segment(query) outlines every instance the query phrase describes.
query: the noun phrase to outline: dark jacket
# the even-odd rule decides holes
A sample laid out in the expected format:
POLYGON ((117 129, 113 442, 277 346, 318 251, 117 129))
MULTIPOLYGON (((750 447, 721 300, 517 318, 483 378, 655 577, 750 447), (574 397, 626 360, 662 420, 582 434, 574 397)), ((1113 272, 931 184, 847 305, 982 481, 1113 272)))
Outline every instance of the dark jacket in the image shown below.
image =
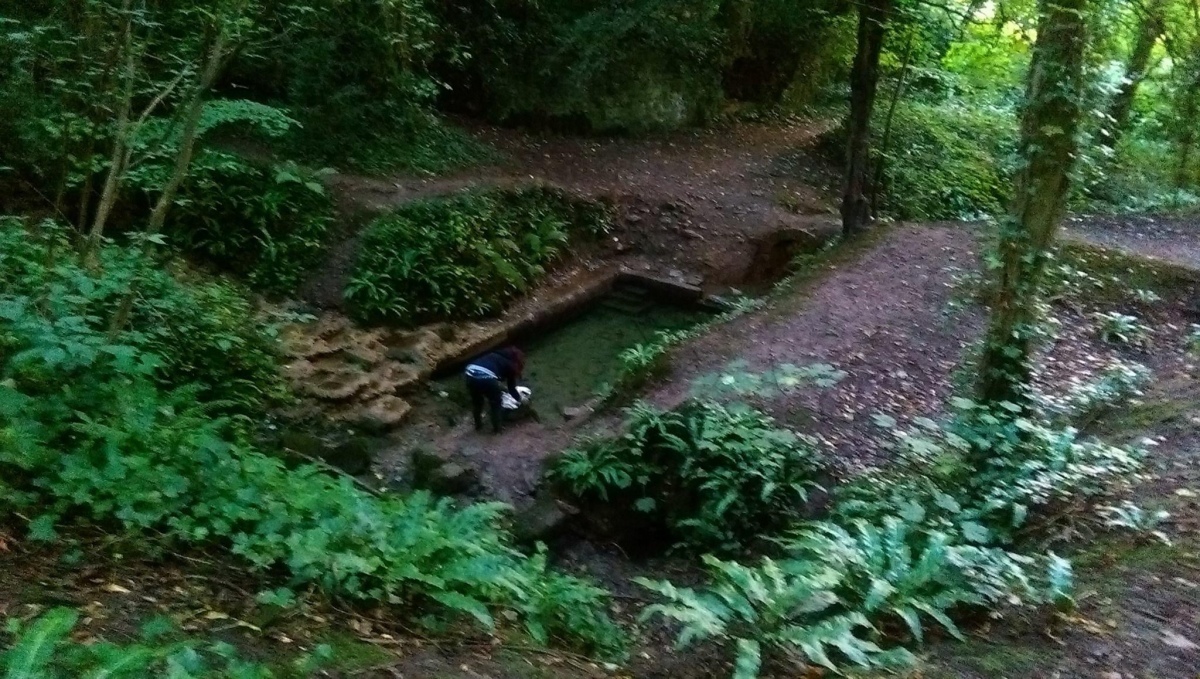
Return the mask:
POLYGON ((479 357, 470 362, 467 367, 468 371, 472 365, 484 369, 495 375, 498 379, 506 384, 508 392, 520 402, 520 396, 517 390, 517 381, 520 376, 518 363, 509 356, 502 352, 492 352, 479 357))

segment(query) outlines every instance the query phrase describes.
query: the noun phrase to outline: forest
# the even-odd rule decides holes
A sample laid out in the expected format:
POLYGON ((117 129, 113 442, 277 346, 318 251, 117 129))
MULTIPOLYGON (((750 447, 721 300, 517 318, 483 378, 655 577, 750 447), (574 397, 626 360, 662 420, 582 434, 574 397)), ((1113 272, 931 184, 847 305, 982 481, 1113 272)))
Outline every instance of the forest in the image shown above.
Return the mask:
POLYGON ((1200 652, 1200 0, 0 0, 0 620, 0 675, 9 679, 372 677, 435 679, 806 677, 1197 679, 1200 652), (523 396, 486 413, 469 366, 512 355, 523 396))

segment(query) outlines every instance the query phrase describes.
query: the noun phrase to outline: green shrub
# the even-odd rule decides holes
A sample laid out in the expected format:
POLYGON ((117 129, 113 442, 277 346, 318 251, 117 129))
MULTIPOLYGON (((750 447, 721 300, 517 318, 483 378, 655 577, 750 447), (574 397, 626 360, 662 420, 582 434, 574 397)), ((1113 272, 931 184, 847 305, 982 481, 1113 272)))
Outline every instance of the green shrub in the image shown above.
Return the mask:
MULTIPOLYGON (((277 675, 265 666, 240 659, 233 647, 224 642, 198 643, 191 641, 173 641, 164 637, 171 633, 173 626, 167 619, 153 619, 144 625, 138 642, 119 645, 103 641, 86 643, 79 642, 69 637, 78 622, 79 614, 71 609, 54 608, 26 624, 10 619, 8 627, 14 638, 9 649, 0 653, 0 672, 10 679, 73 679, 77 677, 176 677, 192 679, 269 679, 277 675)), ((284 676, 306 677, 316 672, 329 654, 329 647, 319 647, 315 653, 298 658, 293 662, 284 676)))
POLYGON ((690 401, 674 410, 663 412, 642 404, 630 408, 622 437, 588 439, 561 457, 551 470, 551 480, 585 504, 642 516, 645 523, 664 526, 675 540, 690 547, 728 550, 744 545, 799 516, 819 468, 814 440, 777 426, 770 417, 744 406, 725 406, 710 402, 690 401))
POLYGON ((1114 311, 1094 314, 1097 324, 1097 333, 1101 340, 1108 344, 1125 345, 1143 345, 1149 340, 1149 330, 1138 317, 1114 311))
POLYGON ((371 224, 365 232, 345 297, 355 315, 362 320, 413 324, 437 319, 482 317, 499 312, 508 301, 532 287, 575 232, 597 234, 607 228, 607 211, 598 205, 572 198, 554 189, 540 187, 510 191, 500 190, 467 193, 444 199, 432 199, 409 204, 371 224))
POLYGON ((344 477, 333 478, 313 466, 289 470, 280 459, 264 455, 245 443, 228 421, 215 418, 196 400, 197 384, 165 391, 157 378, 164 360, 141 349, 148 341, 135 330, 111 336, 92 313, 94 291, 110 286, 107 272, 97 277, 65 264, 62 277, 32 293, 0 292, 0 476, 6 486, 0 509, 32 517, 30 528, 34 539, 51 539, 58 522, 81 519, 149 536, 176 548, 217 543, 263 573, 286 573, 289 586, 317 585, 331 595, 466 615, 491 628, 496 610, 523 622, 535 640, 560 639, 606 656, 617 653, 622 637, 605 612, 606 593, 582 581, 548 571, 545 556, 526 557, 513 550, 500 526, 504 506, 481 503, 461 510, 427 495, 375 497, 361 490, 344 477))
POLYGON ((130 319, 130 330, 121 341, 155 356, 161 366, 154 376, 166 387, 193 385, 202 401, 219 402, 239 413, 250 413, 265 404, 287 398, 287 388, 280 372, 276 340, 271 329, 256 319, 255 311, 239 288, 220 280, 201 280, 172 266, 139 258, 132 251, 113 245, 102 246, 97 259, 104 276, 94 276, 78 265, 65 230, 48 221, 28 230, 19 219, 0 219, 0 285, 8 294, 36 296, 70 287, 80 295, 79 305, 59 311, 89 329, 105 329, 131 285, 137 289, 130 319))
POLYGON ((1142 364, 1113 359, 1094 379, 1083 382, 1072 381, 1066 392, 1061 394, 1037 394, 1036 399, 1039 407, 1048 417, 1057 418, 1066 423, 1084 424, 1093 422, 1101 415, 1141 395, 1144 387, 1149 383, 1152 376, 1151 371, 1142 364))
MULTIPOLYGON (((1005 208, 1011 180, 1010 158, 1015 148, 1016 132, 1011 111, 1005 109, 911 102, 904 102, 897 106, 885 159, 881 209, 900 219, 927 220, 977 218, 1001 213, 1005 208)), ((878 107, 873 129, 880 132, 884 125, 885 107, 878 107)))
MULTIPOLYGON (((781 561, 764 558, 759 565, 750 567, 705 556, 711 581, 701 592, 643 579, 638 582, 667 600, 646 609, 645 617, 663 616, 682 624, 679 640, 682 646, 698 639, 718 638, 733 644, 737 679, 756 677, 765 651, 798 664, 817 664, 839 672, 845 664, 874 670, 909 666, 915 659, 908 649, 885 636, 884 629, 904 628, 915 642, 922 642, 928 620, 957 637, 962 637, 949 614, 962 605, 996 604, 1017 593, 1038 596, 1025 569, 1035 561, 1001 551, 956 543, 952 536, 923 530, 898 517, 890 517, 878 525, 860 522, 847 529, 834 524, 817 524, 787 541, 788 557, 781 561)), ((1050 560, 1057 588, 1069 586, 1069 574, 1060 561, 1050 560)))
POLYGON ((411 103, 399 104, 359 100, 352 95, 341 105, 328 103, 305 113, 305 126, 295 128, 284 141, 285 148, 296 157, 314 165, 332 166, 375 175, 390 175, 398 173, 436 174, 497 159, 497 153, 471 135, 437 116, 411 103))
MULTIPOLYGON (((1141 453, 1078 438, 1077 431, 1013 415, 1009 408, 989 409, 960 400, 955 418, 945 424, 919 420, 914 430, 901 432, 898 464, 862 476, 836 490, 827 519, 800 525, 780 542, 785 557, 750 566, 707 558, 711 582, 700 591, 678 588, 666 582, 640 581, 667 600, 646 610, 648 616, 661 615, 681 623, 680 644, 713 638, 729 644, 736 657, 736 678, 756 677, 764 655, 840 669, 847 664, 870 669, 910 662, 909 640, 920 644, 930 621, 956 637, 959 633, 952 617, 963 608, 1052 603, 1061 608, 1073 606, 1071 564, 1049 552, 1033 556, 1011 551, 1024 546, 1019 535, 1070 508, 1095 509, 1096 502, 1124 488, 1140 468, 1141 453)), ((1103 507, 1100 512, 1111 523, 1153 525, 1144 517, 1103 507)))
POLYGON ((324 252, 333 218, 333 206, 317 176, 290 163, 259 168, 228 153, 204 152, 195 160, 172 208, 166 228, 171 244, 215 263, 244 277, 255 288, 282 294, 294 293, 308 271, 318 264, 324 252))

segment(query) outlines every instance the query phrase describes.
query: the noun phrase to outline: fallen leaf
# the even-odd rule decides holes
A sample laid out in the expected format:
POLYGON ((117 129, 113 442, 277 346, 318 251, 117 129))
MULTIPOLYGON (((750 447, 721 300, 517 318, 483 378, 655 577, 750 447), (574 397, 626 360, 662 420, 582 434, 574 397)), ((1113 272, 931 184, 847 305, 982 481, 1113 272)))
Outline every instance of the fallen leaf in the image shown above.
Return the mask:
POLYGON ((221 620, 228 619, 231 617, 229 615, 216 611, 209 611, 202 616, 207 620, 221 620))
POLYGON ((1163 628, 1162 633, 1162 639, 1166 644, 1176 648, 1187 650, 1200 650, 1200 645, 1181 635, 1167 628, 1163 628))
POLYGON ((125 594, 129 594, 130 590, 122 586, 115 583, 107 583, 103 588, 106 592, 125 594))

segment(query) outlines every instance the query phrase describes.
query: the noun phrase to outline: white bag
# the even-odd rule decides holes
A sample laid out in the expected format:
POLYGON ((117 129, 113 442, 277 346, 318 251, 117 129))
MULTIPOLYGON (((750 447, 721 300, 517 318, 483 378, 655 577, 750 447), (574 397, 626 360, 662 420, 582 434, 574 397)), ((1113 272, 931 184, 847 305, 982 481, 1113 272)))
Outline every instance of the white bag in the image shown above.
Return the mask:
POLYGON ((521 398, 519 402, 513 398, 511 394, 506 391, 502 393, 502 408, 510 411, 515 410, 528 403, 531 397, 531 389, 524 386, 518 386, 517 391, 521 398))

